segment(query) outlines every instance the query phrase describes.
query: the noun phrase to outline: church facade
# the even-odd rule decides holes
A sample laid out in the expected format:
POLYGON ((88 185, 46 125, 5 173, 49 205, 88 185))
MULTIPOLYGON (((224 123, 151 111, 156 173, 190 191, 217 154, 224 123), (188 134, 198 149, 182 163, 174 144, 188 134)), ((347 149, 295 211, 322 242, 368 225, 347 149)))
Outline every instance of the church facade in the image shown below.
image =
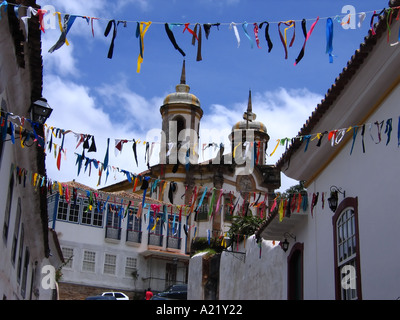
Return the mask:
MULTIPOLYGON (((280 187, 280 172, 273 165, 266 165, 266 155, 269 138, 266 127, 263 123, 256 121, 256 114, 252 112, 251 92, 249 92, 248 105, 242 120, 233 125, 229 139, 231 143, 230 149, 226 149, 224 145, 213 144, 219 151, 216 157, 199 163, 199 150, 207 146, 199 146, 200 125, 203 114, 199 98, 190 92, 190 87, 186 83, 185 61, 184 61, 180 82, 176 87, 176 92, 167 95, 160 109, 162 120, 162 132, 159 164, 152 166, 140 175, 149 177, 151 182, 159 184, 159 188, 155 187, 153 197, 167 202, 168 206, 184 214, 187 218, 187 224, 183 225, 183 234, 187 237, 186 244, 186 253, 190 253, 192 241, 199 238, 214 239, 226 238, 234 215, 251 215, 266 218, 267 209, 274 191, 280 187)), ((125 181, 102 189, 106 191, 126 191, 131 190, 131 182, 125 181)))

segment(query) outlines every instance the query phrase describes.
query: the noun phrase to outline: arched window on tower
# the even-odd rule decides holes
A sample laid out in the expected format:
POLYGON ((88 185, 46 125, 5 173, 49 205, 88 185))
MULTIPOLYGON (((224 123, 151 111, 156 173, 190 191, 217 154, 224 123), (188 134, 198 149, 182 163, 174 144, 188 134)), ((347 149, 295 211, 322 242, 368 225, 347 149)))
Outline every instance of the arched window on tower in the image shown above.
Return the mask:
POLYGON ((182 143, 182 137, 180 137, 180 133, 181 131, 186 129, 186 122, 184 118, 185 117, 179 116, 175 116, 177 117, 173 118, 173 121, 176 121, 177 131, 177 137, 178 151, 182 143))

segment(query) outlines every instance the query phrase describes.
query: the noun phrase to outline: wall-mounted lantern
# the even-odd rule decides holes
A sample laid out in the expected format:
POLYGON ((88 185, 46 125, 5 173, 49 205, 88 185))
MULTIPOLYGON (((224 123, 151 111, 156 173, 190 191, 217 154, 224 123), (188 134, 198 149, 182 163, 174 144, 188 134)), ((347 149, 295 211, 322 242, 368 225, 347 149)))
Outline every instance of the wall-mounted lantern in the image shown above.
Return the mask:
POLYGON ((284 235, 285 238, 283 242, 280 243, 280 245, 283 251, 285 252, 287 251, 289 247, 289 243, 287 239, 289 237, 293 239, 295 242, 296 240, 296 236, 292 234, 288 233, 290 232, 285 232, 284 235))
POLYGON ((43 125, 52 113, 53 109, 50 108, 45 98, 41 98, 32 103, 32 104, 30 108, 31 116, 32 121, 43 125))
POLYGON ((328 202, 330 209, 334 212, 336 211, 338 204, 338 193, 342 193, 345 198, 345 191, 341 191, 342 189, 335 186, 331 186, 330 191, 331 193, 329 199, 328 197, 328 202))

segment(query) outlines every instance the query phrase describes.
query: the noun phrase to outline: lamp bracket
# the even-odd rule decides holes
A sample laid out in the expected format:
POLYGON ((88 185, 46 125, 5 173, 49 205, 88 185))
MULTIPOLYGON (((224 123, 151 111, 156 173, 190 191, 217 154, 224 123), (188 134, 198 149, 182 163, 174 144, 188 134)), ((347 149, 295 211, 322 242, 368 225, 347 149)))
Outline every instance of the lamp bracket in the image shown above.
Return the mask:
POLYGON ((335 191, 340 193, 343 194, 343 195, 345 199, 345 191, 342 191, 342 188, 340 188, 336 186, 335 187, 334 185, 330 187, 330 191, 332 192, 336 192, 335 191))

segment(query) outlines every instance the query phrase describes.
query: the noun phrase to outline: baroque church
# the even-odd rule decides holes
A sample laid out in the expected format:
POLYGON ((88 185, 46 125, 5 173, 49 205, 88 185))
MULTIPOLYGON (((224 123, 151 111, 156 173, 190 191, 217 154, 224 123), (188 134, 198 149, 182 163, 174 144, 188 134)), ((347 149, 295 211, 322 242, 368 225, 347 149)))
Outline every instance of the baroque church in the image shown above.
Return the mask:
MULTIPOLYGON (((160 109, 162 120, 162 130, 160 154, 160 162, 156 165, 150 167, 139 175, 148 177, 159 186, 151 196, 181 208, 188 218, 187 223, 183 226, 186 237, 186 253, 190 253, 193 240, 200 238, 222 239, 226 237, 234 215, 255 215, 265 218, 268 213, 269 202, 273 200, 274 191, 280 187, 280 171, 273 165, 266 165, 266 159, 269 137, 266 126, 262 122, 256 121, 256 114, 252 111, 251 91, 249 91, 248 104, 242 120, 233 125, 229 137, 231 145, 228 151, 223 144, 212 143, 219 151, 215 158, 198 163, 200 150, 212 145, 199 145, 200 125, 203 114, 199 98, 190 92, 190 87, 186 82, 185 60, 183 62, 180 82, 176 87, 176 91, 166 96, 160 109)), ((127 180, 104 188, 101 190, 113 192, 132 190, 131 183, 127 180)))

